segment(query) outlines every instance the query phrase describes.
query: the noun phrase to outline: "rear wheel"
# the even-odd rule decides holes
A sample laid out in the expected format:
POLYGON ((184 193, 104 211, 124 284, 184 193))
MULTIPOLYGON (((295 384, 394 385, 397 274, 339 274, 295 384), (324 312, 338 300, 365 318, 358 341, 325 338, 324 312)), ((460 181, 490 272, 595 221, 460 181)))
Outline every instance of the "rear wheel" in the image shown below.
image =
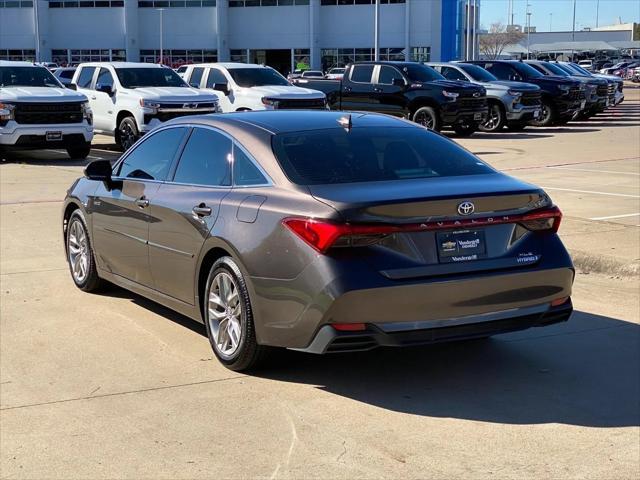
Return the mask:
POLYGON ((116 141, 123 151, 127 151, 139 138, 139 132, 134 118, 129 116, 122 119, 119 125, 116 137, 116 141))
POLYGON ((487 120, 479 125, 479 130, 486 132, 497 132, 503 129, 506 122, 505 113, 501 105, 497 103, 492 103, 489 108, 487 120))
POLYGON ((556 120, 557 115, 555 106, 548 100, 544 99, 542 103, 541 113, 539 117, 531 122, 534 126, 549 126, 553 125, 556 120))
POLYGON ((413 121, 431 130, 440 131, 441 127, 441 123, 438 115, 434 108, 430 107, 421 107, 416 110, 413 115, 413 121))
POLYGON ((90 153, 91 149, 91 143, 86 143, 82 145, 67 148, 67 153, 71 159, 78 159, 83 160, 87 158, 90 153))
POLYGON ((478 124, 474 122, 463 122, 454 125, 453 128, 455 132, 458 136, 465 137, 470 136, 478 130, 478 124))
POLYGON ((238 371, 248 370, 256 367, 263 362, 268 351, 269 347, 259 345, 256 338, 253 315, 247 287, 243 276, 237 265, 231 257, 222 257, 213 264, 207 280, 204 301, 205 323, 208 337, 214 353, 221 363, 231 370, 238 371))
POLYGON ((66 246, 68 262, 72 278, 77 287, 86 292, 90 292, 98 290, 102 285, 102 281, 98 276, 96 263, 88 232, 84 218, 80 210, 76 210, 71 216, 67 224, 66 237, 66 246))

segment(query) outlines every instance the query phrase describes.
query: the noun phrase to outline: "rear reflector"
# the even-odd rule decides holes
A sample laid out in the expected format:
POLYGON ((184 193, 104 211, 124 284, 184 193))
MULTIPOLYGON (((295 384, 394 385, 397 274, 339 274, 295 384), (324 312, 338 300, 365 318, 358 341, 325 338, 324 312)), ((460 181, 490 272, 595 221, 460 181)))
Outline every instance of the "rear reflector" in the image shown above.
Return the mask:
POLYGON ((334 221, 295 217, 285 218, 282 223, 307 243, 319 252, 324 253, 333 246, 362 246, 369 245, 390 234, 397 233, 466 228, 501 224, 518 223, 529 230, 539 232, 557 232, 562 218, 562 213, 556 206, 518 215, 506 215, 453 220, 433 221, 416 224, 360 224, 338 223, 334 221))
POLYGON ((332 324, 332 326, 335 330, 342 331, 363 331, 366 329, 366 325, 363 323, 335 323, 337 324, 332 324))
POLYGON ((551 304, 552 307, 559 306, 564 304, 568 301, 570 297, 561 297, 563 298, 559 298, 552 301, 551 304))

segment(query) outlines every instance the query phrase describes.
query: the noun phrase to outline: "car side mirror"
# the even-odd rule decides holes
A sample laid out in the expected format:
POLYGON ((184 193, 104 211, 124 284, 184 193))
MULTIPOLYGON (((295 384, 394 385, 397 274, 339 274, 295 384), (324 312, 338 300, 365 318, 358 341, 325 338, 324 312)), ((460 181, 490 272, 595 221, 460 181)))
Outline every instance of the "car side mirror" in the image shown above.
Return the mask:
POLYGON ((114 182, 112 179, 112 168, 111 163, 107 160, 102 159, 93 161, 86 166, 84 170, 84 176, 90 180, 99 181, 104 182, 108 189, 112 189, 114 182))
POLYGON ((77 91, 77 85, 73 83, 68 83, 66 87, 71 90, 77 91))
POLYGON ((403 87, 406 85, 404 79, 398 78, 393 78, 392 81, 392 85, 398 87, 403 87))
POLYGON ((213 85, 213 89, 219 91, 223 92, 225 95, 229 95, 230 91, 228 85, 228 83, 216 83, 213 85))
POLYGON ((110 96, 113 95, 114 92, 112 86, 108 85, 97 84, 96 89, 96 90, 106 94, 110 96))

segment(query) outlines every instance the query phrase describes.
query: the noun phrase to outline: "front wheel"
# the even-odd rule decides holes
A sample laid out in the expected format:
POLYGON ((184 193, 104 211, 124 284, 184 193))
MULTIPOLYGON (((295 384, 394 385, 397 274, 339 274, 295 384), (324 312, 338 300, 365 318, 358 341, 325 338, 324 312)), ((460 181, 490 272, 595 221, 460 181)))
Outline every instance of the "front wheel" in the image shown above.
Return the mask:
POLYGON ((462 123, 454 124, 453 128, 455 132, 458 136, 465 137, 470 136, 478 130, 478 124, 471 122, 464 122, 462 123))
POLYGON ((90 153, 91 149, 91 143, 84 143, 86 144, 71 147, 67 148, 67 153, 71 159, 76 159, 83 160, 87 158, 90 153))
POLYGON ((485 122, 480 124, 479 127, 480 130, 486 132, 498 132, 503 129, 506 122, 505 115, 501 106, 497 103, 490 104, 490 106, 487 118, 485 122))
POLYGON ((434 108, 430 107, 421 107, 414 112, 413 117, 413 121, 423 126, 428 129, 436 131, 440 131, 441 127, 441 123, 438 115, 434 108))
POLYGON ((531 124, 535 126, 540 126, 544 127, 551 126, 555 123, 557 115, 556 110, 553 104, 548 100, 543 100, 542 103, 541 114, 538 118, 531 121, 531 124))
POLYGON ((116 141, 123 151, 127 151, 138 139, 140 135, 134 117, 126 117, 121 120, 119 125, 116 137, 116 141))
POLYGON ((86 292, 90 292, 98 290, 102 285, 102 281, 98 275, 95 259, 84 217, 80 211, 76 210, 71 216, 67 224, 66 237, 66 242, 67 258, 72 278, 77 287, 86 292))
POLYGON ((256 337, 254 319, 248 292, 243 275, 234 260, 230 257, 222 257, 213 264, 207 280, 205 294, 203 298, 206 330, 212 348, 219 361, 228 368, 235 371, 242 371, 254 368, 263 362, 269 347, 258 345, 256 337))

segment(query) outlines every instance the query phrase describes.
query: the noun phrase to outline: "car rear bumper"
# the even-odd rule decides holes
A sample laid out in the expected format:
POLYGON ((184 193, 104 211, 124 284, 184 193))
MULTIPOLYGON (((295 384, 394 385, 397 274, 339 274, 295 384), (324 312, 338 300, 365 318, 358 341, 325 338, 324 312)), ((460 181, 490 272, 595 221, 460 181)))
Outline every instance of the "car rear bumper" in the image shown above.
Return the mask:
POLYGON ((391 324, 392 328, 387 324, 367 324, 363 331, 341 331, 328 324, 320 328, 309 345, 295 350, 318 354, 360 351, 368 350, 381 346, 413 346, 483 337, 554 324, 569 320, 573 308, 569 298, 565 304, 553 307, 548 304, 525 308, 516 309, 476 316, 410 324, 391 324))
POLYGON ((0 129, 0 144, 4 147, 29 148, 64 148, 71 144, 76 145, 79 143, 90 143, 93 138, 93 127, 87 123, 79 124, 21 125, 11 121, 0 129), (46 136, 47 132, 59 132, 62 136, 60 140, 51 140, 47 141, 46 136))

